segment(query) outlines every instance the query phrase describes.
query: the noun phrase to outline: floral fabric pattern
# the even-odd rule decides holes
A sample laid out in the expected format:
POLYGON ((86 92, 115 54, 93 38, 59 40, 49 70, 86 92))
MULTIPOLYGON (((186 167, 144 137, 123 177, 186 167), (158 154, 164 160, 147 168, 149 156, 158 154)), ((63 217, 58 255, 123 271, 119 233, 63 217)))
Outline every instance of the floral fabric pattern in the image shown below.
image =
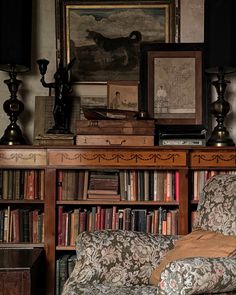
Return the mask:
POLYGON ((194 227, 198 227, 203 229, 217 232, 221 233, 225 235, 236 235, 236 175, 226 174, 220 174, 212 177, 206 184, 204 188, 204 193, 198 207, 198 219, 196 222, 194 227))
MULTIPOLYGON (((73 294, 66 290, 73 288, 81 288, 82 285, 89 283, 91 288, 98 288, 99 284, 106 286, 104 290, 110 286, 115 287, 120 287, 116 290, 122 289, 123 293, 118 294, 138 294, 156 294, 157 287, 149 286, 148 284, 151 273, 160 260, 168 250, 174 248, 174 242, 179 238, 176 236, 161 236, 137 232, 125 231, 119 230, 115 231, 109 230, 102 230, 104 231, 84 232, 79 235, 77 242, 77 260, 76 265, 72 273, 65 286, 63 294, 73 294), (137 285, 139 289, 141 293, 137 293, 137 285), (129 288, 125 291, 128 286, 129 288)), ((88 294, 77 290, 75 294, 88 294)), ((90 294, 108 294, 110 293, 95 293, 90 294)), ((116 294, 112 292, 111 294, 116 294)))
POLYGON ((167 294, 171 295, 178 294, 198 294, 222 292, 233 292, 230 294, 236 294, 236 259, 230 258, 188 258, 183 260, 179 260, 169 263, 164 270, 161 275, 160 289, 165 292, 159 294, 167 294))
MULTIPOLYGON (((81 233, 78 237, 76 246, 77 252, 77 261, 74 269, 71 275, 65 284, 62 295, 176 295, 207 294, 236 295, 236 257, 218 258, 187 258, 169 263, 161 273, 161 280, 158 286, 150 286, 148 282, 151 274, 154 269, 169 250, 173 248, 178 236, 161 236, 139 232, 103 230, 104 231, 86 232, 81 233)), ((197 227, 207 230, 219 232, 226 235, 236 235, 236 175, 217 175, 208 181, 204 189, 204 197, 201 201, 198 208, 198 216, 197 227)))

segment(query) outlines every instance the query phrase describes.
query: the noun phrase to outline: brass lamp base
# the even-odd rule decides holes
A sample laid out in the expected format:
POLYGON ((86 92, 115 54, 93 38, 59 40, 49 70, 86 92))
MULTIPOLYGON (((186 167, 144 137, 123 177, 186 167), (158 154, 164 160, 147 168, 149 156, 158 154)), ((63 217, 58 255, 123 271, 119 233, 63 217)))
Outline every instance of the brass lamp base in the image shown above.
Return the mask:
POLYGON ((18 88, 21 83, 21 81, 16 79, 17 74, 14 67, 12 67, 9 73, 10 79, 5 80, 4 83, 7 84, 8 88, 10 92, 10 98, 4 102, 3 107, 4 110, 9 117, 10 121, 10 123, 5 130, 4 134, 0 140, 0 144, 3 145, 15 145, 26 144, 26 142, 24 138, 23 137, 20 127, 16 124, 17 119, 20 114, 24 109, 24 105, 21 101, 17 99, 17 95, 18 88))
POLYGON ((234 141, 230 138, 229 132, 224 128, 221 130, 215 128, 212 133, 206 144, 208 146, 222 147, 227 146, 235 146, 235 145, 234 141))
POLYGON ((4 133, 4 134, 0 140, 0 144, 3 145, 22 145, 26 144, 26 142, 18 125, 14 125, 10 124, 11 125, 8 125, 4 133))
POLYGON ((217 75, 218 79, 218 80, 212 82, 212 84, 215 88, 218 95, 218 99, 214 102, 211 105, 211 111, 214 116, 215 116, 217 124, 212 133, 206 144, 208 146, 214 146, 218 147, 229 146, 235 146, 235 144, 231 138, 224 124, 225 118, 228 113, 230 109, 230 104, 224 99, 224 95, 227 85, 227 84, 231 82, 224 79, 224 72, 222 68, 219 68, 219 71, 217 75))

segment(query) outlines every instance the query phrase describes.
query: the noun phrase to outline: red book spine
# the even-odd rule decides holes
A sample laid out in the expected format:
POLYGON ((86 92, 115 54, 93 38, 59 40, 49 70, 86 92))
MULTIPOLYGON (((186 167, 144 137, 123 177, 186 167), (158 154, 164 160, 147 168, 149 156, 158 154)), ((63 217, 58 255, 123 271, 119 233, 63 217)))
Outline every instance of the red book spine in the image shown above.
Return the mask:
POLYGON ((63 245, 62 228, 62 218, 63 210, 63 206, 59 206, 58 209, 58 245, 61 246, 63 245))
POLYGON ((179 201, 179 171, 176 171, 175 174, 175 199, 178 203, 179 201))
POLYGON ((57 200, 60 201, 62 200, 62 186, 63 176, 63 172, 62 170, 58 170, 57 177, 57 200))
POLYGON ((27 199, 30 200, 34 200, 35 198, 35 170, 29 170, 28 172, 28 176, 27 193, 27 199))

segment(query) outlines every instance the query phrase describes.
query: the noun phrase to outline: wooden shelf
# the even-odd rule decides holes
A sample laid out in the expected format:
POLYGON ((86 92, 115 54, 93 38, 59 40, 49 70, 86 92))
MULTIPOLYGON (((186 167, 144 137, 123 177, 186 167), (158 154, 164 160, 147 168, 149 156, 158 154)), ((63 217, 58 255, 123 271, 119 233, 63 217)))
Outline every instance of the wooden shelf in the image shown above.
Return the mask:
POLYGON ((76 201, 57 201, 56 204, 59 205, 117 205, 121 206, 125 205, 138 206, 177 206, 179 205, 179 202, 174 201, 170 202, 158 201, 117 201, 104 201, 94 200, 78 201, 74 200, 76 201))
POLYGON ((104 147, 92 146, 88 147, 70 146, 46 146, 42 147, 36 146, 0 146, 0 169, 43 169, 45 173, 45 200, 0 200, 2 207, 10 206, 20 208, 28 207, 36 208, 42 205, 44 213, 44 243, 0 243, 0 248, 35 248, 44 247, 46 255, 47 267, 46 271, 47 277, 47 286, 46 295, 55 294, 56 262, 57 250, 60 255, 68 251, 75 251, 75 246, 57 246, 58 211, 58 207, 62 206, 68 209, 75 207, 82 206, 88 208, 92 206, 115 206, 120 207, 125 206, 133 208, 139 207, 143 209, 153 207, 170 207, 169 209, 179 209, 179 234, 187 234, 191 229, 189 222, 191 218, 191 211, 195 209, 199 201, 191 200, 191 194, 192 186, 191 179, 192 173, 196 170, 236 170, 236 147, 182 147, 170 146, 161 147, 157 146, 151 147, 104 147), (129 169, 166 170, 179 171, 179 202, 174 201, 170 202, 156 201, 110 201, 88 200, 79 201, 75 200, 71 201, 57 201, 57 169, 65 170, 70 169, 118 169, 116 170, 129 169))
POLYGON ((28 249, 37 248, 44 248, 45 245, 42 243, 0 243, 0 248, 25 248, 23 249, 30 248, 28 249))

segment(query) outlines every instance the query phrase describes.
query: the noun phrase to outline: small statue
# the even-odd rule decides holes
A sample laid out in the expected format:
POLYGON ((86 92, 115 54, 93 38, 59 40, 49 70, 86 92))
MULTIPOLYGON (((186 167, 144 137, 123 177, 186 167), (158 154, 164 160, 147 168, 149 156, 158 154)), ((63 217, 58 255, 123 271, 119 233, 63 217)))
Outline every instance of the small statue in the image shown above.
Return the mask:
POLYGON ((55 88, 55 99, 53 111, 54 123, 56 124, 52 128, 47 131, 47 133, 62 134, 71 133, 69 130, 69 123, 71 107, 70 100, 68 94, 72 92, 71 85, 69 79, 69 71, 72 67, 76 59, 72 59, 68 65, 64 66, 63 65, 62 61, 60 61, 59 66, 57 70, 54 75, 55 82, 49 83, 45 82, 45 78, 44 77, 46 73, 49 61, 45 59, 41 59, 37 61, 39 66, 40 74, 42 75, 41 82, 44 87, 49 88, 55 88))

